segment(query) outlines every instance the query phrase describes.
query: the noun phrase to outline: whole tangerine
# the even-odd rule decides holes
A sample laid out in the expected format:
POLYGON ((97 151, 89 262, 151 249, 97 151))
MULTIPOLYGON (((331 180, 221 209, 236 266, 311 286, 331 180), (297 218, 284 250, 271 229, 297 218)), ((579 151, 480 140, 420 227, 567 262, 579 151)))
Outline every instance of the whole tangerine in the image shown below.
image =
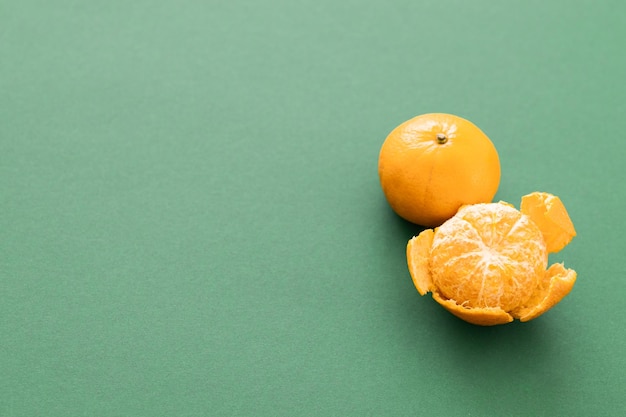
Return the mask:
POLYGON ((494 145, 484 132, 468 120, 454 115, 441 113, 422 114, 406 121, 398 126, 387 136, 380 150, 378 168, 380 182, 385 196, 392 209, 401 217, 410 222, 429 227, 437 226, 453 216, 462 205, 491 202, 498 189, 501 175, 499 157, 494 145))

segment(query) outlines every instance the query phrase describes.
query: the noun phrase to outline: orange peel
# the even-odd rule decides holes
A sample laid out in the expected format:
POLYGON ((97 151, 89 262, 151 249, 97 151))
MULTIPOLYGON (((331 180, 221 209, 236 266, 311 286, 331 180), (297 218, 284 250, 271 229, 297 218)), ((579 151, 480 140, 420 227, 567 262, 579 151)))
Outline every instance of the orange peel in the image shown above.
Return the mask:
POLYGON ((550 194, 536 192, 523 197, 520 211, 505 202, 468 205, 461 207, 456 215, 435 229, 427 229, 408 241, 407 248, 407 259, 409 271, 415 287, 421 296, 431 292, 434 300, 454 315, 470 323, 486 326, 509 323, 515 319, 529 321, 548 311, 570 292, 576 280, 576 272, 560 263, 547 267, 549 252, 556 252, 569 243, 576 234, 574 227, 560 199, 550 194))

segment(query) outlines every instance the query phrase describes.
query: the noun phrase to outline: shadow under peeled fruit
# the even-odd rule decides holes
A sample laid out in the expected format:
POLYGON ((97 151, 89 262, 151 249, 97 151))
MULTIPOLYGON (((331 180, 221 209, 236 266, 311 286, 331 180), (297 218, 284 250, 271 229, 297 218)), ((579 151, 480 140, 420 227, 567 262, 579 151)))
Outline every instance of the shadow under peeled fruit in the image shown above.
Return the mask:
POLYGON ((557 197, 544 193, 533 193, 524 197, 521 212, 507 203, 486 203, 463 206, 456 215, 437 228, 425 230, 407 243, 407 259, 410 273, 416 288, 421 295, 431 292, 434 299, 451 313, 468 322, 480 325, 492 325, 508 323, 516 319, 527 321, 538 317, 556 304, 571 291, 576 279, 576 272, 558 263, 547 269, 548 253, 562 249, 576 234, 565 208, 557 197))

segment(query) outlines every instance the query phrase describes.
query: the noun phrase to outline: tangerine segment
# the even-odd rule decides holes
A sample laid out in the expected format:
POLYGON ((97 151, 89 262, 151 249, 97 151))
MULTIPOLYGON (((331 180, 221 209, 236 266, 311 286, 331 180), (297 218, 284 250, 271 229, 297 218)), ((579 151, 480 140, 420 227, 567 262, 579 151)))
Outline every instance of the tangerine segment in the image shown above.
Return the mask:
POLYGON ((513 321, 513 317, 509 314, 500 308, 467 308, 457 304, 454 300, 443 299, 438 293, 434 292, 433 294, 433 298, 448 311, 457 317, 465 321, 476 325, 489 326, 508 323, 513 321))
POLYGON ((573 224, 561 200, 556 196, 543 192, 534 192, 522 197, 520 211, 530 217, 534 223, 538 226, 542 233, 549 253, 557 252, 564 248, 573 238, 576 234, 573 224))
POLYGON ((407 247, 407 257, 409 270, 413 283, 417 290, 422 296, 431 291, 433 287, 432 279, 430 274, 428 261, 430 256, 430 250, 432 243, 434 234, 432 229, 426 229, 416 236, 409 240, 407 247))
POLYGON ((529 307, 520 309, 514 313, 514 316, 519 318, 522 322, 531 320, 539 316, 547 311, 563 299, 572 289, 578 276, 574 270, 565 268, 562 263, 552 264, 545 273, 543 282, 529 301, 529 307))
POLYGON ((443 298, 455 301, 461 308, 496 309, 511 311, 521 305, 525 305, 542 279, 547 265, 547 252, 540 230, 530 219, 508 204, 496 203, 470 205, 462 207, 456 215, 436 230, 432 243, 430 269, 433 284, 443 298))

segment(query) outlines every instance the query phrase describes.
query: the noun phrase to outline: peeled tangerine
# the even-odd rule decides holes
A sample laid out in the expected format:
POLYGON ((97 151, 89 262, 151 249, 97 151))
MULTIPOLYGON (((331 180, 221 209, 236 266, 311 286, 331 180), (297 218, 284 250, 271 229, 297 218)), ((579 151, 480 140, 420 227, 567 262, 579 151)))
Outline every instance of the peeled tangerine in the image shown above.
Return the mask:
POLYGON ((461 207, 456 215, 437 228, 425 230, 408 242, 407 255, 409 270, 415 286, 421 295, 431 292, 434 299, 455 316, 474 324, 487 326, 507 323, 517 319, 524 322, 536 318, 555 305, 570 292, 576 280, 576 272, 558 263, 547 268, 548 253, 558 252, 569 243, 576 234, 574 227, 563 204, 558 197, 547 193, 535 192, 522 198, 520 211, 505 202, 468 205, 461 207))

